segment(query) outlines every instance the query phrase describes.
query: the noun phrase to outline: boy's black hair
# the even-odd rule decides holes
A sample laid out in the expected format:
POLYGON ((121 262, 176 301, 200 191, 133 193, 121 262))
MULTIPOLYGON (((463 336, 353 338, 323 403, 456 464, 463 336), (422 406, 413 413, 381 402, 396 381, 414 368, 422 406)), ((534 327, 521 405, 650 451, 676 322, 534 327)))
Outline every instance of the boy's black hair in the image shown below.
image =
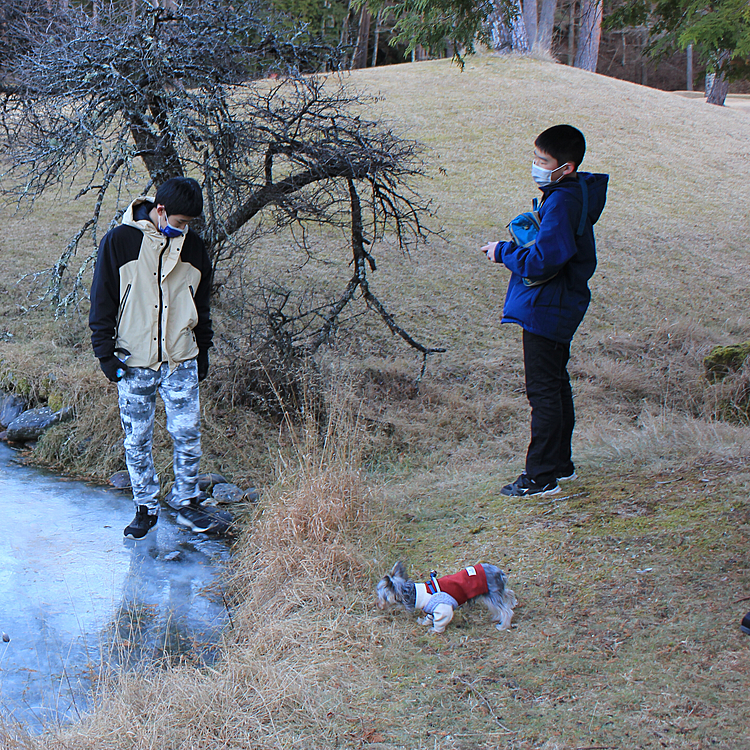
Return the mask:
POLYGON ((203 199, 201 187, 194 178, 176 177, 168 180, 159 187, 156 193, 155 200, 155 205, 164 205, 167 215, 181 215, 194 218, 200 216, 203 210, 203 199))
POLYGON ((541 133, 535 141, 535 146, 541 151, 555 159, 559 166, 568 162, 572 162, 577 170, 584 157, 586 149, 585 139, 581 131, 571 125, 561 124, 549 128, 541 133))

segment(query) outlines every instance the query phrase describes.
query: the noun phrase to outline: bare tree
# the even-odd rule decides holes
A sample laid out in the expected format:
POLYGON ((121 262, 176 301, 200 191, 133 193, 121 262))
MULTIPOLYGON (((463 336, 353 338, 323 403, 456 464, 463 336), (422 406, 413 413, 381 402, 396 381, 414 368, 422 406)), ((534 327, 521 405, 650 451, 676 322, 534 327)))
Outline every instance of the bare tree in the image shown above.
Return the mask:
POLYGON ((574 66, 588 71, 595 72, 597 66, 601 33, 603 0, 582 0, 578 44, 574 61, 574 66))
POLYGON ((324 303, 283 317, 278 340, 312 355, 336 327, 343 311, 358 295, 396 333, 425 356, 435 350, 418 343, 396 323, 368 286, 368 272, 376 270, 375 247, 384 239, 405 251, 428 236, 422 219, 430 212, 411 184, 423 173, 420 147, 366 117, 367 99, 343 86, 335 77, 296 75, 296 71, 336 65, 336 51, 318 43, 306 31, 277 26, 254 6, 241 0, 191 0, 176 8, 142 7, 132 21, 132 7, 100 6, 96 24, 82 12, 69 9, 62 29, 39 40, 31 53, 19 58, 0 87, 4 135, 2 187, 5 197, 27 204, 60 183, 81 185, 76 199, 91 201, 91 214, 48 273, 41 298, 63 307, 77 303, 100 236, 112 223, 101 216, 106 197, 115 196, 122 210, 121 194, 139 180, 144 190, 178 174, 199 178, 206 198, 202 232, 216 268, 248 253, 258 235, 288 227, 302 252, 310 254, 306 231, 314 224, 345 232, 353 271, 343 290, 324 303), (83 248, 73 280, 68 271, 83 248), (143 186, 143 166, 150 179, 143 186))

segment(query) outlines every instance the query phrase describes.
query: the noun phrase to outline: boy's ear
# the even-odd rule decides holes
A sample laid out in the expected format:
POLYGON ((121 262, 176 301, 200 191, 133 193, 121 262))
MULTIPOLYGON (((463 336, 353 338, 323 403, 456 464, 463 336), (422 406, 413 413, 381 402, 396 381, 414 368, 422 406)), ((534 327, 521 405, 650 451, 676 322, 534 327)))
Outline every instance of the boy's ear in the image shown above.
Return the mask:
POLYGON ((564 166, 563 172, 563 176, 566 176, 575 172, 576 170, 574 163, 570 162, 566 162, 564 166))

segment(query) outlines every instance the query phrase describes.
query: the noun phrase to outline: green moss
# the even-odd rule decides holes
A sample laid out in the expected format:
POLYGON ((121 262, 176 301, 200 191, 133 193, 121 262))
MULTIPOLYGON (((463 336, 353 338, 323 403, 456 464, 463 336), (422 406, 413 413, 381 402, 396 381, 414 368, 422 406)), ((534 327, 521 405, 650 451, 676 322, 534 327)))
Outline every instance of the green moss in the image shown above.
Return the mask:
POLYGON ((728 375, 741 369, 750 354, 750 341, 742 343, 726 346, 716 346, 704 359, 704 364, 706 376, 710 383, 715 383, 720 382, 728 375))
POLYGON ((59 411, 64 406, 63 394, 58 391, 51 391, 48 397, 47 404, 50 409, 55 412, 59 411))

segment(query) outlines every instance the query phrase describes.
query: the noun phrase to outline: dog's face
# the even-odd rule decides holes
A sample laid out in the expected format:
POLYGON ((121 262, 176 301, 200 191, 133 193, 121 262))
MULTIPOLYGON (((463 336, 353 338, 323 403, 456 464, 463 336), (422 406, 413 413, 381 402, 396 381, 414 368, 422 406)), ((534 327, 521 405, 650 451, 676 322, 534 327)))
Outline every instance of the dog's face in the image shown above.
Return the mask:
POLYGON ((393 568, 390 575, 384 576, 379 582, 377 586, 378 608, 384 610, 396 605, 403 605, 404 601, 401 593, 406 583, 406 574, 402 563, 398 562, 393 568))

